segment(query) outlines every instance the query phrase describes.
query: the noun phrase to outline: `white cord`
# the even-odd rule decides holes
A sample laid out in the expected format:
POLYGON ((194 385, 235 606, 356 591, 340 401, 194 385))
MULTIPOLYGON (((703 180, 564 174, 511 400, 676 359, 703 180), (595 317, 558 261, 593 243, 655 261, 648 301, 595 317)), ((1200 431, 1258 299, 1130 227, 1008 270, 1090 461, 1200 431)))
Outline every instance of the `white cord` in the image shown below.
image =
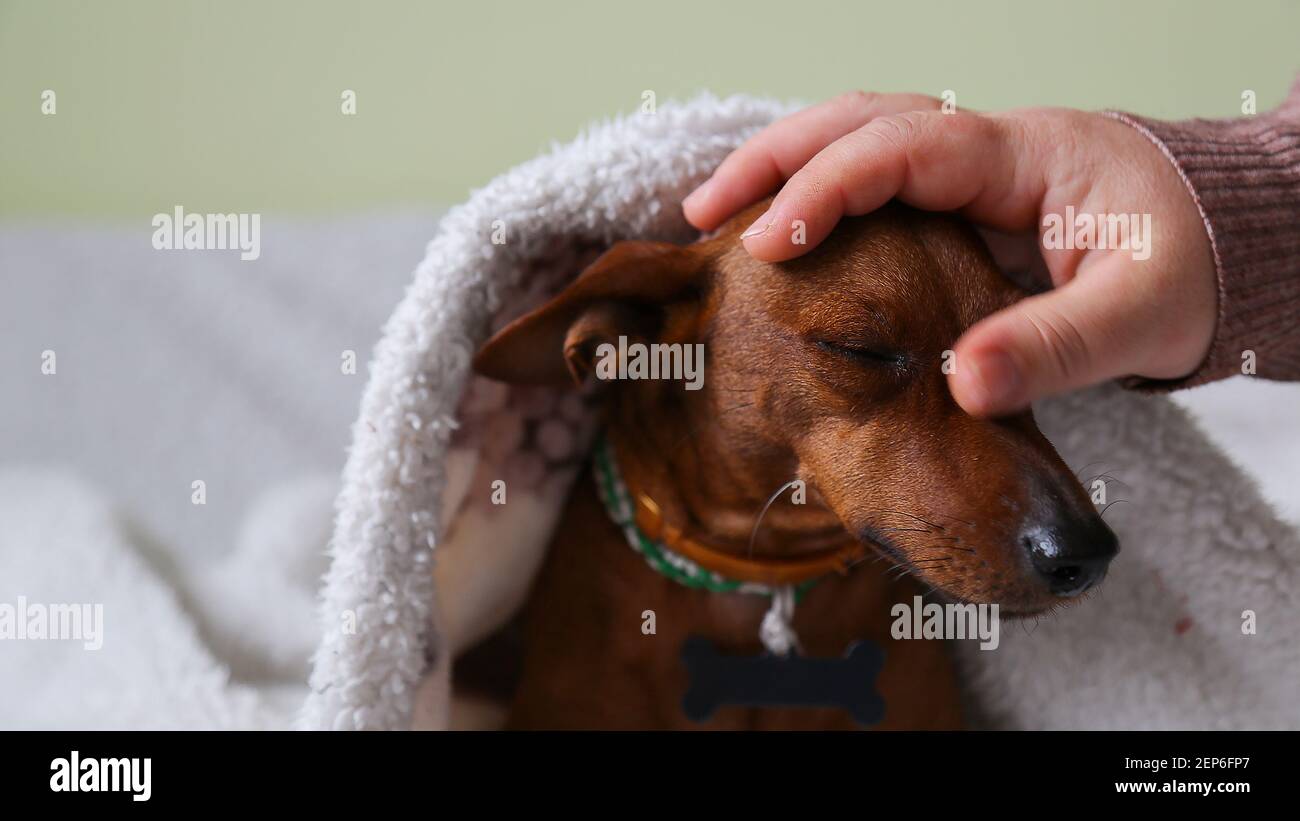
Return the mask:
POLYGON ((764 616, 760 627, 759 636, 762 643, 769 652, 778 656, 787 656, 791 650, 799 650, 799 640, 792 626, 792 621, 795 605, 795 588, 791 586, 782 586, 773 591, 771 607, 764 616))

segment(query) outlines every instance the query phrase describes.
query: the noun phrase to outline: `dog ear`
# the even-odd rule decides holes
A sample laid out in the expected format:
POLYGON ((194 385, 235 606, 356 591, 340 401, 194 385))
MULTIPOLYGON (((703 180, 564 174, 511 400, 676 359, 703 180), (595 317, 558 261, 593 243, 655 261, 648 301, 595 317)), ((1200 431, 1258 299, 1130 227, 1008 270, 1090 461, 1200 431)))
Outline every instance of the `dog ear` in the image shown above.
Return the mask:
POLYGON ((660 320, 664 306, 696 295, 707 266, 706 256, 696 247, 644 241, 623 241, 611 247, 550 302, 510 323, 480 348, 472 364, 477 373, 511 384, 557 384, 569 377, 581 385, 590 370, 596 348, 603 342, 616 342, 618 335, 649 334, 660 320))

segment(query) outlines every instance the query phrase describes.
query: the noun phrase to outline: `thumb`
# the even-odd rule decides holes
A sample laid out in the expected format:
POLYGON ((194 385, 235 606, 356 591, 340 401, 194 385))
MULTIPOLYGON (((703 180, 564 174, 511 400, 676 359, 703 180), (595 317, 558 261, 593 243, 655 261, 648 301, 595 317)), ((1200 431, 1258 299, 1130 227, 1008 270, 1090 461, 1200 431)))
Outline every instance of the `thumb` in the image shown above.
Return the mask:
POLYGON ((1092 276, 1079 276, 1057 289, 1025 299, 980 321, 966 332, 954 348, 956 368, 949 376, 949 386, 956 401, 968 414, 983 417, 1020 411, 1035 400, 1136 372, 1141 367, 1141 344, 1151 327, 1140 299, 1124 282, 1108 274, 1114 271, 1094 271, 1092 276))

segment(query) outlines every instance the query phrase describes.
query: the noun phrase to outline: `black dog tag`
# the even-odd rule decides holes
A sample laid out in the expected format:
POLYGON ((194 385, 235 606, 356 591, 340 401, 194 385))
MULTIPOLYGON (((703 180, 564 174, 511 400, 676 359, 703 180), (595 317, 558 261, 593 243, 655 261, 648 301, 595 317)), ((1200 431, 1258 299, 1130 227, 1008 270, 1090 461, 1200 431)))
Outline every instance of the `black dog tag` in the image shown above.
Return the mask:
POLYGON ((884 652, 871 641, 859 641, 850 645, 842 658, 814 658, 791 654, 783 657, 771 654, 749 657, 720 655, 708 639, 692 635, 683 645, 682 658, 688 669, 690 683, 683 701, 683 709, 689 720, 703 722, 721 705, 805 707, 839 707, 846 710, 860 725, 871 726, 883 719, 885 704, 875 688, 876 678, 883 666, 884 652))

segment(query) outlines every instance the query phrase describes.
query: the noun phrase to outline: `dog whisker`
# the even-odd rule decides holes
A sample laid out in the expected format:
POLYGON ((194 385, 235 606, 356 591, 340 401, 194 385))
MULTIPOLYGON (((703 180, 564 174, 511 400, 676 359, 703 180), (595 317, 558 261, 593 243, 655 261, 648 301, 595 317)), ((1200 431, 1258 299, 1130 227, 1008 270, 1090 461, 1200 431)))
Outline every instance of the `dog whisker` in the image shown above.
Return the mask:
POLYGON ((937 524, 929 521, 917 515, 901 511, 886 509, 872 509, 863 512, 872 513, 881 513, 904 516, 913 519, 926 525, 931 528, 943 531, 943 526, 937 524))
POLYGON ((1101 473, 1093 476, 1086 480, 1082 480, 1082 484, 1090 486, 1096 479, 1101 479, 1105 480, 1106 485, 1115 484, 1127 490, 1131 490, 1131 486, 1127 483, 1108 473, 1101 473))
POLYGON ((1086 464, 1074 472, 1076 477, 1078 477, 1089 468, 1095 465, 1104 465, 1104 462, 1100 461, 1094 461, 1086 464))
POLYGON ((932 515, 949 519, 966 525, 972 527, 976 526, 976 523, 953 515, 942 512, 934 512, 929 515, 932 515))
POLYGON ((912 570, 906 566, 899 566, 890 571, 887 571, 887 575, 889 575, 890 581, 897 581, 901 579, 905 576, 912 575, 912 570))
POLYGON ((943 545, 939 546, 936 546, 930 549, 956 551, 970 553, 976 553, 976 549, 970 548, 958 547, 954 545, 943 545))
POLYGON ((1129 501, 1124 499, 1121 499, 1112 501, 1105 505, 1099 513, 1099 514, 1104 520, 1105 513, 1113 506, 1117 504, 1124 503, 1129 503, 1129 501))
POLYGON ((869 554, 846 565, 845 570, 854 568, 866 563, 875 564, 888 558, 882 554, 875 555, 869 554))
POLYGON ((757 517, 752 530, 747 550, 747 555, 752 556, 755 543, 762 521, 769 509, 775 502, 786 490, 797 486, 801 480, 795 479, 784 484, 771 495, 757 517))

